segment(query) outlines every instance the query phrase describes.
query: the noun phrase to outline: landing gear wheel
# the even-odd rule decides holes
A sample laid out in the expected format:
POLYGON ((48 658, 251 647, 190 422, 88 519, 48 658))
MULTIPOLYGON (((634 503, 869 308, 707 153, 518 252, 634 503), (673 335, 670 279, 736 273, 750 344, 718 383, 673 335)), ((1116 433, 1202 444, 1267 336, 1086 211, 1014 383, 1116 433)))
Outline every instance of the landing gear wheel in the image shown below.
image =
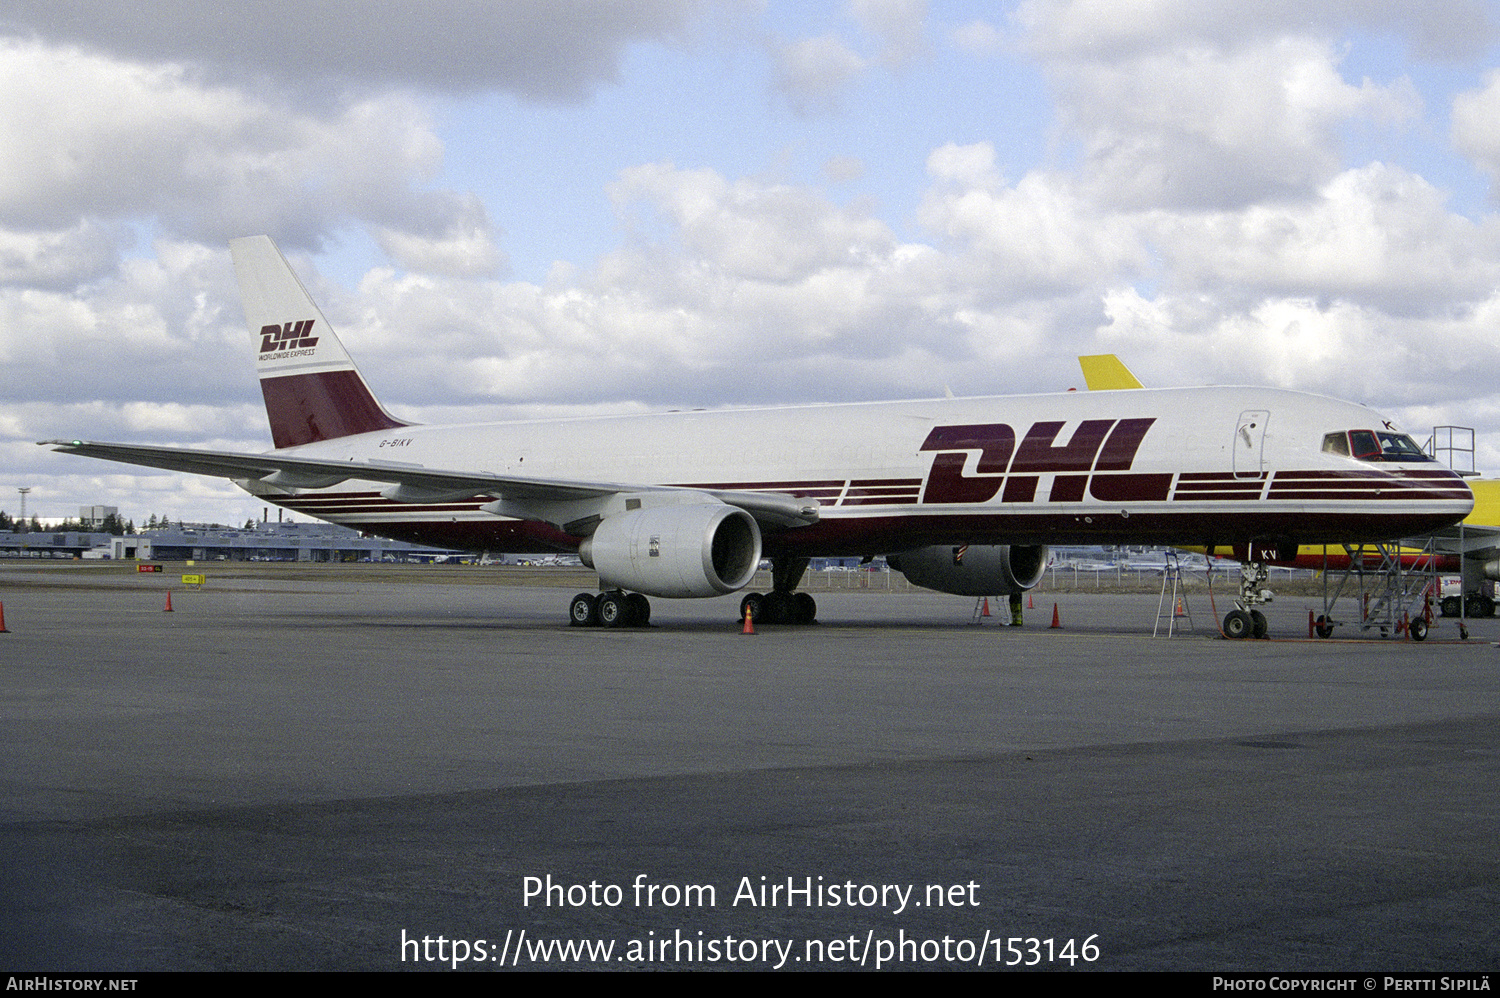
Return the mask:
POLYGON ((743 621, 748 611, 752 624, 766 623, 765 606, 765 596, 755 593, 751 593, 743 597, 739 609, 739 620, 743 621))
POLYGON ((1423 641, 1427 637, 1428 631, 1428 625, 1426 620, 1420 617, 1410 621, 1408 630, 1411 640, 1416 641, 1423 641))
POLYGON ((1250 615, 1252 623, 1252 634, 1255 639, 1263 639, 1267 637, 1268 633, 1268 623, 1264 614, 1257 610, 1251 610, 1250 615))
POLYGON ((570 601, 569 614, 569 621, 571 626, 595 626, 599 623, 598 610, 598 599, 594 594, 586 593, 579 593, 570 601))
POLYGON ((774 591, 765 595, 763 608, 766 624, 783 625, 793 622, 793 603, 792 594, 774 591))
POLYGON ((1315 632, 1318 637, 1322 639, 1326 639, 1331 637, 1334 629, 1332 624, 1326 616, 1321 615, 1316 619, 1315 632))
POLYGON ((793 594, 793 619, 796 624, 803 625, 809 625, 815 622, 817 609, 815 599, 810 594, 803 592, 793 594))
POLYGON ((649 600, 641 593, 629 593, 626 598, 631 614, 631 626, 644 627, 649 625, 651 610, 649 600))
POLYGON ((1253 632, 1254 624, 1250 614, 1242 610, 1235 610, 1227 614, 1223 623, 1223 630, 1226 637, 1232 639, 1243 639, 1247 637, 1253 632))
POLYGON ((1461 615, 1463 605, 1461 597, 1455 595, 1443 598, 1440 603, 1440 611, 1442 616, 1447 617, 1456 617, 1461 615))
POLYGON ((811 595, 799 592, 772 591, 764 594, 754 593, 748 594, 741 599, 738 620, 743 621, 748 607, 752 623, 758 625, 812 624, 816 619, 816 602, 811 595))
POLYGON ((605 593, 598 598, 598 619, 601 626, 612 628, 629 626, 631 616, 628 599, 624 593, 605 593))

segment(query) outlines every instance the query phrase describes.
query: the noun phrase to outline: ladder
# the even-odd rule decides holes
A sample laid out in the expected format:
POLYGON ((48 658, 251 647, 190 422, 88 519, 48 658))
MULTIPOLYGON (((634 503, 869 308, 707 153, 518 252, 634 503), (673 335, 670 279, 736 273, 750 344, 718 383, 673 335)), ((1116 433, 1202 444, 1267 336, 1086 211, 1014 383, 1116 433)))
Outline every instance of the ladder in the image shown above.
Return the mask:
POLYGON ((1163 618, 1168 621, 1166 636, 1171 637, 1175 631, 1178 619, 1186 619, 1189 631, 1195 631, 1195 625, 1192 618, 1185 591, 1182 585, 1182 570, 1176 550, 1167 549, 1163 582, 1156 623, 1153 629, 1153 637, 1157 637, 1163 618))

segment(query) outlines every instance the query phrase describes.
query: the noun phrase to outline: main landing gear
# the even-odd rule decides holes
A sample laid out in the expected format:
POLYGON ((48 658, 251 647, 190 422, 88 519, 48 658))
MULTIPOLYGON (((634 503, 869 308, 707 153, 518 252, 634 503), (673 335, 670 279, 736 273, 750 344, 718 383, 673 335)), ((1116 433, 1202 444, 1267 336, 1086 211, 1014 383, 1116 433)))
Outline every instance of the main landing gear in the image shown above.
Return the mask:
POLYGON ((772 592, 764 594, 754 593, 748 594, 741 600, 738 619, 743 620, 747 611, 753 624, 788 624, 807 625, 815 622, 817 609, 815 599, 809 593, 793 591, 801 580, 809 563, 808 558, 774 558, 772 562, 772 592))
POLYGON ((651 612, 649 600, 642 594, 613 590, 598 594, 582 592, 573 597, 569 607, 569 621, 572 626, 639 627, 648 626, 651 612))
POLYGON ((1232 639, 1255 638, 1266 638, 1268 631, 1268 624, 1265 615, 1254 607, 1259 604, 1272 602, 1273 596, 1270 590, 1262 587, 1269 577, 1266 563, 1257 561, 1241 563, 1240 593, 1233 610, 1226 615, 1223 622, 1224 637, 1232 639))
MULTIPOLYGON (((742 621, 747 609, 754 624, 812 624, 816 621, 817 604, 811 594, 793 591, 807 569, 809 559, 772 559, 772 592, 747 594, 741 601, 738 620, 742 621)), ((649 626, 651 611, 649 600, 643 594, 612 590, 597 594, 580 591, 569 603, 569 621, 572 626, 599 626, 612 628, 649 626)))

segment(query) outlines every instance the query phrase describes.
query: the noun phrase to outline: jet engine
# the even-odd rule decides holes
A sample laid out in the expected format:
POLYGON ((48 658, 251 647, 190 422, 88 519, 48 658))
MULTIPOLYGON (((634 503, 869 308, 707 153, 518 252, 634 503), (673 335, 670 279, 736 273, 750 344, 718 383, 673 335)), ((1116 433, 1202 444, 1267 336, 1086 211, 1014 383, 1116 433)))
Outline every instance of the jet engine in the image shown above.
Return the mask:
POLYGON ((1039 583, 1048 563, 1049 553, 1047 546, 979 545, 956 546, 940 545, 904 551, 886 558, 889 564, 903 573, 911 583, 928 589, 965 596, 1010 595, 1027 591, 1039 583))
POLYGON ((698 503, 647 508, 605 517, 578 550, 583 562, 598 572, 603 585, 668 598, 720 596, 740 589, 750 582, 760 562, 761 534, 755 519, 743 509, 719 503, 698 503))

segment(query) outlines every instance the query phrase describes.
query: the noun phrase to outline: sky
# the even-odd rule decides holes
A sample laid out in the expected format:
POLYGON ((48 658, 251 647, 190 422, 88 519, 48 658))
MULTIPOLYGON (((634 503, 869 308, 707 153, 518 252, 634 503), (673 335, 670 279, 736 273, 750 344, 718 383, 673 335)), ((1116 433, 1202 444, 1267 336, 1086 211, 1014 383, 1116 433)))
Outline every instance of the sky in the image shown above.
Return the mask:
POLYGON ((1436 424, 1475 427, 1479 470, 1500 472, 1500 2, 1373 0, 1019 0, 1015 2, 712 0, 423 0, 266 0, 258 5, 7 0, 0 32, 0 507, 55 519, 101 503, 142 524, 148 516, 234 523, 261 516, 262 505, 221 480, 143 471, 48 452, 35 441, 74 438, 258 451, 271 447, 226 240, 267 232, 293 263, 386 407, 407 421, 438 422, 1062 390, 1082 386, 1077 355, 1114 352, 1149 386, 1253 384, 1322 393, 1370 405, 1425 441, 1436 424))

